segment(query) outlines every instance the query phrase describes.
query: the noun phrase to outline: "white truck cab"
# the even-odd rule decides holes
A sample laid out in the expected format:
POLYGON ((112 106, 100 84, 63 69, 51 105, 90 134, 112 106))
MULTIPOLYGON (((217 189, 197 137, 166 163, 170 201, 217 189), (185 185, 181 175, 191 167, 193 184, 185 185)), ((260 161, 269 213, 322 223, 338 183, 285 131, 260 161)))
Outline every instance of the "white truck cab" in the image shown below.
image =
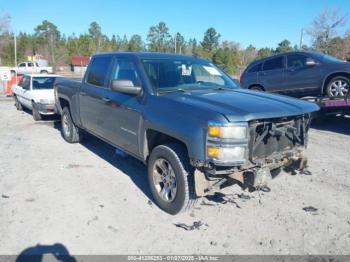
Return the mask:
POLYGON ((25 74, 23 78, 18 84, 13 86, 13 92, 15 101, 15 105, 18 110, 22 110, 23 107, 30 109, 32 112, 34 120, 41 120, 43 115, 51 115, 55 114, 54 84, 57 78, 62 77, 58 75, 46 74, 25 74))
POLYGON ((52 67, 41 67, 37 62, 33 61, 29 61, 27 62, 23 62, 19 63, 17 67, 14 69, 18 72, 16 73, 21 75, 24 74, 36 74, 34 73, 41 74, 49 74, 53 73, 53 71, 52 67))

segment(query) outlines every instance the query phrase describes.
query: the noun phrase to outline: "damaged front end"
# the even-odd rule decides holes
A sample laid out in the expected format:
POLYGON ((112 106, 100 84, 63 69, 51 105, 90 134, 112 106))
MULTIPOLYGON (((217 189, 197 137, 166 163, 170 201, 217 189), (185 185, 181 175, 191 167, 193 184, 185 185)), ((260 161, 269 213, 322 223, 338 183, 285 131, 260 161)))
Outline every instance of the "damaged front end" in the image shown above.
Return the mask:
MULTIPOLYGON (((224 161, 218 158, 211 158, 209 156, 206 165, 196 166, 195 177, 196 193, 199 197, 221 188, 227 184, 231 184, 238 181, 244 187, 250 187, 257 188, 266 186, 269 181, 280 173, 281 170, 293 174, 306 171, 307 165, 307 160, 304 154, 304 151, 307 145, 307 135, 310 124, 310 115, 305 115, 283 118, 261 120, 257 120, 249 122, 246 128, 246 137, 241 136, 242 139, 232 139, 213 137, 208 134, 207 145, 208 155, 216 148, 243 148, 245 149, 238 159, 224 161), (244 156, 244 161, 241 157, 244 156)), ((210 126, 208 131, 210 134, 210 126)), ((235 149, 231 151, 239 151, 235 149)))

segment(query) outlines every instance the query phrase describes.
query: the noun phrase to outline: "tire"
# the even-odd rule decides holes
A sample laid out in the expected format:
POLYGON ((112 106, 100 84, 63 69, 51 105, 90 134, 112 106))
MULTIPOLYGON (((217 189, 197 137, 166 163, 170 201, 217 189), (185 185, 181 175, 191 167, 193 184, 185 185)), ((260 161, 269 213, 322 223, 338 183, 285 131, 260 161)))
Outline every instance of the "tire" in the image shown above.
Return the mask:
MULTIPOLYGON (((195 194, 194 179, 194 168, 190 165, 186 149, 181 145, 174 143, 168 143, 170 144, 159 145, 152 150, 148 163, 148 180, 151 192, 155 202, 161 209, 168 213, 173 215, 190 210, 194 206, 197 199, 195 194), (176 193, 174 195, 172 189, 166 194, 161 195, 162 192, 166 183, 156 181, 156 176, 158 176, 160 171, 167 168, 159 169, 160 163, 166 163, 162 161, 164 160, 172 167, 167 169, 173 172, 169 172, 175 180, 176 193)), ((166 175, 163 178, 165 182, 166 180, 166 175)))
POLYGON ((32 115, 34 120, 36 121, 40 121, 42 120, 42 116, 39 112, 37 108, 37 106, 35 102, 32 102, 32 115))
POLYGON ((40 71, 40 74, 48 74, 48 71, 47 70, 44 70, 40 71))
POLYGON ((17 110, 22 111, 23 110, 23 106, 22 105, 18 99, 16 95, 14 96, 15 102, 15 106, 17 110))
POLYGON ((62 137, 69 143, 76 143, 81 142, 82 138, 82 132, 74 123, 71 116, 70 111, 68 107, 64 107, 62 111, 61 118, 62 127, 61 130, 62 137))
POLYGON ((262 88, 258 86, 251 86, 249 89, 249 90, 263 92, 264 91, 263 88, 262 88))
POLYGON ((343 97, 347 95, 348 95, 350 87, 350 79, 346 77, 342 76, 337 76, 333 78, 332 78, 327 85, 326 90, 326 94, 330 97, 343 97))

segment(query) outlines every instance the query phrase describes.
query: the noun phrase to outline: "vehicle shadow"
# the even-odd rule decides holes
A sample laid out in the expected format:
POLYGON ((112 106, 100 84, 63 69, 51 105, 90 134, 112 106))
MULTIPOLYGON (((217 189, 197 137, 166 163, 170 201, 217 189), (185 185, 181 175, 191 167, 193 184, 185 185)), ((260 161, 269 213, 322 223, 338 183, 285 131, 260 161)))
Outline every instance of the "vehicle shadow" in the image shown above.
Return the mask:
POLYGON ((321 130, 334 132, 347 135, 350 135, 350 116, 328 116, 326 117, 325 117, 313 120, 312 125, 311 123, 311 128, 321 130))
POLYGON ((74 258, 75 257, 70 255, 68 250, 63 244, 59 243, 56 243, 52 245, 41 245, 39 244, 35 246, 31 247, 28 248, 22 251, 17 257, 15 261, 18 262, 36 262, 49 261, 53 261, 55 260, 49 259, 45 259, 43 260, 43 257, 48 255, 50 254, 56 259, 55 261, 70 262, 74 262, 78 261, 74 258))
MULTIPOLYGON (((84 138, 80 145, 82 145, 93 153, 100 157, 130 177, 130 178, 134 183, 149 199, 153 200, 151 193, 149 189, 147 177, 147 168, 143 163, 131 156, 122 156, 116 153, 116 148, 94 136, 88 133, 84 133, 84 138)), ((57 130, 61 131, 61 122, 57 121, 54 122, 54 126, 57 130)))

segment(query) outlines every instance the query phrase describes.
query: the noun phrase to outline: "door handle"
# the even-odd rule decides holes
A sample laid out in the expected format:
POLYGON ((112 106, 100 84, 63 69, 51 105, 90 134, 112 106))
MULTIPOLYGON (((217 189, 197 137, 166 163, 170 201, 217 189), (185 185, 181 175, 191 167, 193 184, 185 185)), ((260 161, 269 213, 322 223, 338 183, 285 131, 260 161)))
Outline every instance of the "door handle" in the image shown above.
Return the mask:
POLYGON ((105 103, 109 103, 111 100, 111 99, 103 97, 102 99, 105 103))
POLYGON ((81 96, 86 96, 88 94, 86 92, 82 91, 80 93, 81 96))

